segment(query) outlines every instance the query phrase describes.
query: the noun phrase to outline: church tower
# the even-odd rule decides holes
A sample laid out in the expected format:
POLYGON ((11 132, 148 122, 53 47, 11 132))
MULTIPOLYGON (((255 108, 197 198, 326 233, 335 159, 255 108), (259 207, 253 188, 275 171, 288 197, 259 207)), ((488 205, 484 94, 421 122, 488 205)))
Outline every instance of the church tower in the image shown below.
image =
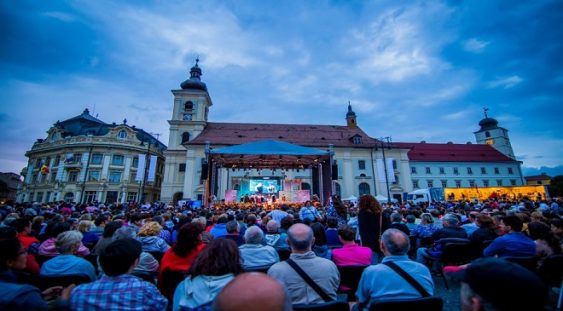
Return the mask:
POLYGON ((484 109, 485 118, 479 122, 480 129, 478 131, 474 132, 477 144, 488 144, 492 146, 499 151, 512 159, 515 159, 515 157, 508 134, 508 130, 504 128, 498 126, 498 121, 493 118, 489 118, 487 114, 488 108, 484 109))
POLYGON ((190 78, 180 84, 181 89, 177 90, 172 90, 174 97, 174 105, 172 119, 168 121, 170 125, 170 132, 168 149, 184 149, 182 145, 198 136, 207 124, 209 108, 212 104, 207 88, 206 84, 201 81, 202 70, 198 65, 199 59, 196 59, 196 64, 190 69, 190 78))
POLYGON ((352 109, 350 102, 349 101, 348 110, 348 111, 346 115, 347 126, 350 128, 356 128, 357 126, 356 114, 355 113, 352 109))

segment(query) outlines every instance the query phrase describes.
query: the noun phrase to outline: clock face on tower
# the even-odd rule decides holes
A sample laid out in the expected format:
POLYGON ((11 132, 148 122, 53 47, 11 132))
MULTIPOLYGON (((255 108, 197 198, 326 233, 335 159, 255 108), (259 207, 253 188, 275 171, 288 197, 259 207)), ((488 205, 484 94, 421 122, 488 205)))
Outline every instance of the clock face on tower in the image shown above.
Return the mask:
POLYGON ((185 113, 187 114, 183 114, 183 120, 186 121, 191 121, 192 119, 192 114, 191 114, 185 113))
POLYGON ((485 142, 487 143, 485 144, 492 145, 494 144, 494 139, 490 138, 492 139, 487 139, 485 142))

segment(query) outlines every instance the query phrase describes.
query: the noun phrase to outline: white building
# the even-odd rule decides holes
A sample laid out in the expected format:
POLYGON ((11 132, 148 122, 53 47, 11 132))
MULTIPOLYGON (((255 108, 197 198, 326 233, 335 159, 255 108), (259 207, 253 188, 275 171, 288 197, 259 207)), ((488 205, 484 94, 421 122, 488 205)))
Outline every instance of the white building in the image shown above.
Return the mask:
MULTIPOLYGON (((174 102, 170 127, 169 149, 165 152, 166 162, 161 198, 166 202, 187 198, 201 201, 207 193, 206 184, 208 171, 206 150, 238 145, 265 140, 281 141, 301 146, 332 151, 338 174, 333 174, 333 192, 343 197, 369 194, 402 199, 405 193, 417 188, 448 186, 468 187, 472 185, 521 185, 523 181, 519 162, 513 160, 513 155, 506 156, 487 144, 437 144, 391 143, 372 138, 360 128, 350 105, 346 114, 346 125, 266 124, 208 122, 209 112, 212 102, 205 83, 200 80, 202 72, 197 63, 191 69, 189 79, 181 83, 181 89, 173 90, 174 102)), ((212 194, 222 200, 229 189, 237 190, 239 195, 248 192, 248 181, 266 176, 278 180, 301 180, 300 188, 317 194, 319 190, 309 168, 283 170, 277 169, 261 170, 234 165, 218 168, 212 194)), ((507 152, 512 152, 506 130, 492 125, 491 119, 482 124, 483 135, 503 137, 507 140, 496 139, 491 144, 507 152)), ((475 134, 479 143, 481 137, 481 130, 475 134)))
POLYGON ((18 194, 17 202, 50 202, 62 200, 85 203, 94 201, 110 203, 145 200, 146 201, 159 201, 164 162, 163 152, 167 147, 151 135, 141 129, 126 124, 126 120, 121 124, 108 124, 90 115, 87 108, 82 114, 61 122, 57 121, 47 132, 47 138, 37 140, 26 154, 29 160, 21 175, 25 177, 22 189, 18 194))

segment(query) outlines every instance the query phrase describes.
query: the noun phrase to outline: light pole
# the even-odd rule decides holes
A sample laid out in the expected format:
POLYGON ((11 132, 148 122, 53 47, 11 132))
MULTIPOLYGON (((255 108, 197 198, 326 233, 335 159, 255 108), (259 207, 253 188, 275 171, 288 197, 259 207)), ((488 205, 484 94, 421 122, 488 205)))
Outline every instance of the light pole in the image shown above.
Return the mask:
POLYGON ((386 187, 388 202, 388 204, 391 200, 390 196, 389 181, 387 163, 385 153, 385 148, 391 149, 390 140, 391 142, 391 138, 392 137, 388 136, 387 137, 383 137, 379 138, 378 142, 378 146, 380 146, 382 151, 382 155, 384 168, 385 178, 386 187))

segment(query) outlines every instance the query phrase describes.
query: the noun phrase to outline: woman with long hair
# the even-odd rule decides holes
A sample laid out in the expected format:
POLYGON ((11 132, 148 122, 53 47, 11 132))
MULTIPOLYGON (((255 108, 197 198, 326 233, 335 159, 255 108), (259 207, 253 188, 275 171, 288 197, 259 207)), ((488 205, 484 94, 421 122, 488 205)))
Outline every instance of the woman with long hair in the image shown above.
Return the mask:
POLYGON ((211 310, 211 305, 219 292, 242 271, 238 246, 235 241, 228 239, 220 238, 214 240, 199 254, 188 272, 189 276, 179 284, 175 291, 173 301, 173 310, 211 310))
POLYGON ((333 194, 332 199, 332 204, 328 207, 327 211, 327 215, 328 217, 332 217, 336 219, 338 224, 337 226, 339 227, 343 225, 347 224, 348 218, 347 220, 348 212, 346 205, 342 202, 342 201, 339 196, 333 194))
POLYGON ((163 272, 166 270, 187 272, 191 267, 198 254, 206 247, 206 244, 202 243, 202 233, 205 228, 200 222, 191 222, 183 225, 179 230, 177 240, 175 244, 171 248, 167 250, 162 259, 160 265, 159 276, 159 280, 158 284, 161 291, 166 297, 172 296, 173 292, 168 293, 164 293, 165 281, 163 278, 163 272))
POLYGON ((378 261, 381 252, 379 244, 380 235, 389 227, 389 222, 388 218, 384 213, 383 209, 379 202, 371 195, 364 195, 360 197, 358 204, 359 209, 358 218, 358 224, 362 245, 370 248, 374 254, 373 259, 374 262, 378 261))

